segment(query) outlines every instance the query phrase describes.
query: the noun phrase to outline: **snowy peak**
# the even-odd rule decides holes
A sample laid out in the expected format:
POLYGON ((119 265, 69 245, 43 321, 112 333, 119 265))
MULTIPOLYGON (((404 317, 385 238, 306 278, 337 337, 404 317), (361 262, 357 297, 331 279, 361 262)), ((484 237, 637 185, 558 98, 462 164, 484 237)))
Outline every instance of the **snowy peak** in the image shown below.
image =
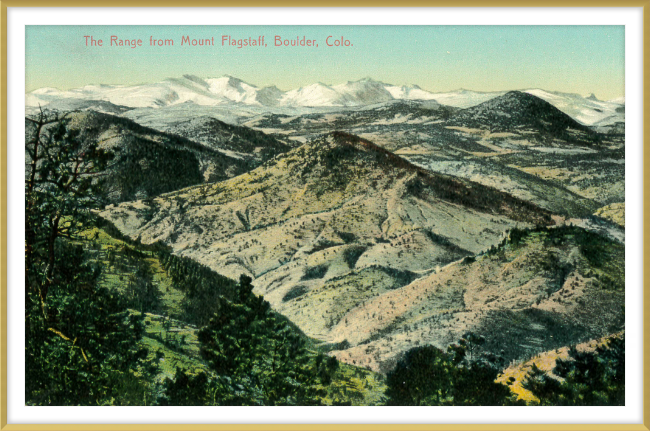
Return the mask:
POLYGON ((227 75, 222 77, 213 79, 207 79, 206 81, 209 86, 209 92, 214 95, 232 102, 235 102, 249 104, 260 104, 257 101, 257 92, 260 90, 255 86, 236 78, 227 75))
POLYGON ((345 107, 369 105, 389 101, 394 99, 390 92, 386 88, 386 84, 367 78, 356 81, 349 81, 346 83, 333 86, 327 85, 319 82, 311 85, 287 92, 281 100, 281 104, 287 106, 345 106, 345 107))
POLYGON ((368 78, 364 78, 356 81, 349 81, 343 84, 331 86, 319 82, 311 85, 287 92, 281 100, 281 104, 287 106, 337 106, 350 107, 371 105, 386 102, 397 99, 418 100, 429 100, 433 99, 432 95, 416 86, 408 86, 398 87, 368 78))
POLYGON ((436 100, 435 94, 423 90, 418 86, 413 84, 411 85, 396 86, 388 85, 384 88, 391 94, 393 98, 397 99, 410 100, 436 100))
POLYGON ((284 93, 274 85, 273 86, 265 87, 258 91, 256 97, 256 101, 265 106, 277 106, 279 103, 281 98, 284 93))
POLYGON ((325 84, 320 82, 286 92, 280 101, 281 104, 287 106, 333 106, 340 105, 340 94, 336 92, 333 88, 325 84))
POLYGON ((331 87, 342 96, 341 101, 347 106, 366 105, 384 102, 394 98, 386 88, 386 84, 367 78, 358 81, 354 81, 331 87))
MULTIPOLYGON (((464 109, 475 106, 506 94, 502 91, 492 92, 480 92, 464 89, 440 93, 429 92, 414 84, 400 86, 385 83, 368 77, 336 85, 330 85, 319 82, 285 92, 274 86, 261 88, 229 75, 204 79, 190 74, 177 78, 170 78, 158 83, 127 86, 123 85, 87 85, 80 88, 62 91, 52 87, 42 88, 26 94, 26 107, 45 106, 54 101, 60 106, 92 104, 103 102, 129 108, 155 108, 188 103, 203 106, 225 106, 236 104, 264 107, 286 107, 290 108, 313 107, 360 107, 400 100, 434 101, 440 104, 464 109)), ((529 89, 522 91, 544 100, 582 124, 604 127, 624 121, 624 97, 608 101, 599 101, 593 93, 587 97, 577 94, 553 92, 539 89, 529 89)))
POLYGON ((625 122, 624 113, 620 109, 620 104, 613 101, 606 102, 598 100, 593 94, 589 97, 584 97, 578 94, 570 93, 552 92, 539 89, 530 89, 524 91, 548 102, 580 123, 586 125, 593 125, 598 124, 599 126, 612 125, 617 122, 625 122))

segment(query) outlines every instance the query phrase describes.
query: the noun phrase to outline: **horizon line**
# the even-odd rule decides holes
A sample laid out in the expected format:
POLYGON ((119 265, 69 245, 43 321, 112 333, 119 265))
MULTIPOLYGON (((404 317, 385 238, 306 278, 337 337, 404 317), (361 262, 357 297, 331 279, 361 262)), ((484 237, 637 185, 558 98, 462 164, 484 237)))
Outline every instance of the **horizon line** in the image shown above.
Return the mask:
MULTIPOLYGON (((259 89, 270 88, 274 87, 285 93, 318 84, 331 87, 364 81, 371 81, 386 85, 398 87, 411 87, 416 86, 422 90, 432 94, 440 94, 467 91, 484 94, 517 91, 522 92, 532 90, 539 90, 568 95, 575 95, 586 98, 593 95, 600 101, 605 102, 618 99, 625 97, 625 93, 616 97, 605 99, 599 99, 595 91, 589 91, 587 95, 575 92, 569 92, 556 90, 552 90, 537 86, 537 87, 514 88, 497 90, 476 90, 463 87, 447 90, 434 91, 423 87, 419 84, 414 83, 398 84, 390 83, 375 79, 369 76, 355 80, 349 80, 336 84, 331 84, 317 81, 307 85, 303 85, 284 90, 274 84, 263 86, 258 85, 229 74, 224 74, 220 76, 209 76, 205 77, 188 73, 180 76, 181 78, 194 77, 203 80, 226 78, 232 78, 259 89)), ((65 88, 51 86, 39 87, 29 91, 25 90, 25 94, 29 94, 41 89, 50 88, 60 91, 69 91, 83 88, 89 86, 102 86, 131 87, 149 85, 153 85, 180 78, 176 76, 170 76, 158 81, 141 82, 132 84, 104 83, 88 83, 82 86, 65 88)))

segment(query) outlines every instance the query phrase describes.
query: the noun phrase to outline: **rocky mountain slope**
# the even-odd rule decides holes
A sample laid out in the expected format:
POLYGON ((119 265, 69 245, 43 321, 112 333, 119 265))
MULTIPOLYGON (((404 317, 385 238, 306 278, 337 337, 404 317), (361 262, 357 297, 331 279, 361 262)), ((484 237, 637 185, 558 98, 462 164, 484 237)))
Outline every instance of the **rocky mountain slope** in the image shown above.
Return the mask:
POLYGON ((223 182, 193 187, 145 201, 130 202, 106 209, 102 214, 124 233, 145 243, 166 242, 180 255, 190 257, 232 278, 244 273, 254 277, 257 291, 300 326, 309 336, 322 337, 328 330, 331 316, 304 315, 306 321, 287 308, 289 299, 310 292, 334 289, 337 295, 345 295, 346 289, 333 288, 347 285, 349 277, 366 280, 365 288, 348 298, 351 308, 387 289, 394 289, 453 261, 488 249, 502 239, 504 232, 517 226, 549 225, 554 223, 549 212, 491 188, 426 171, 363 139, 342 133, 334 133, 275 158, 255 170, 223 182))
POLYGON ((256 291, 309 336, 331 344, 338 359, 384 372, 391 368, 402 352, 423 342, 444 347, 469 330, 487 336, 490 349, 512 360, 619 329, 623 323, 624 245, 578 227, 555 227, 551 213, 493 188, 424 170, 366 140, 344 133, 333 133, 274 158, 253 171, 219 183, 191 187, 148 200, 125 203, 107 208, 102 215, 127 235, 146 244, 161 241, 171 245, 175 253, 198 261, 233 279, 244 273, 253 277, 256 291))
POLYGON ((362 305, 352 309, 340 317, 330 333, 330 341, 348 348, 334 352, 339 359, 384 371, 389 370, 400 353, 420 344, 431 344, 444 347, 469 331, 484 336, 487 341, 486 350, 509 361, 530 357, 537 353, 613 333, 622 329, 624 324, 624 245, 576 227, 563 227, 528 231, 513 231, 501 245, 477 257, 453 263, 430 275, 397 289, 385 292, 362 305))
POLYGON ((594 133, 541 99, 525 93, 513 92, 468 109, 451 108, 432 101, 397 101, 355 110, 297 115, 270 114, 254 117, 243 124, 247 126, 282 137, 290 142, 301 143, 333 130, 342 130, 363 137, 428 170, 481 183, 535 203, 555 213, 568 217, 586 217, 602 206, 624 201, 624 136, 594 133))
POLYGON ((183 137, 230 156, 250 161, 254 164, 258 164, 290 149, 285 143, 264 133, 250 128, 228 124, 224 122, 209 116, 199 116, 186 119, 182 118, 172 122, 167 122, 161 127, 162 131, 183 137))

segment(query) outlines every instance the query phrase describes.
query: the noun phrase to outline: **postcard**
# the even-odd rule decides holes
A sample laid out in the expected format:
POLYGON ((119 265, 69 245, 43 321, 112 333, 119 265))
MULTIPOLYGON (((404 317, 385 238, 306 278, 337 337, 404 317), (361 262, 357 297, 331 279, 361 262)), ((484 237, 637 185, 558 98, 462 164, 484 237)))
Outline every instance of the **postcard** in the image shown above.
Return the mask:
POLYGON ((417 406, 422 407, 517 406, 534 411, 533 406, 626 406, 626 219, 626 26, 617 25, 25 25, 24 109, 24 324, 24 406, 126 406, 417 406))

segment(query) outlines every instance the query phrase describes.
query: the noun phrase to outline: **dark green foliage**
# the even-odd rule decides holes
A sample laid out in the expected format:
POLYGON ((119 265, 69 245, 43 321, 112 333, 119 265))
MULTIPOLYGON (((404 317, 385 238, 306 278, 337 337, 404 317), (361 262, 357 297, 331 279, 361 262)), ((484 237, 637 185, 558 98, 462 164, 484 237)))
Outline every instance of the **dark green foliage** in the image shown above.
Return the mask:
POLYGON ((514 398, 507 386, 494 382, 500 371, 489 359, 497 360, 494 358, 479 357, 478 350, 485 340, 469 332, 458 344, 453 345, 445 352, 433 346, 417 347, 407 351, 403 359, 399 361, 395 369, 388 373, 386 395, 388 399, 387 405, 473 405, 477 406, 498 405, 509 405, 515 403, 514 398))
POLYGON ((54 267, 54 247, 60 237, 72 237, 84 222, 93 218, 90 209, 102 203, 102 184, 100 174, 107 164, 110 156, 96 146, 82 141, 79 137, 79 132, 68 128, 68 119, 41 113, 37 118, 27 120, 32 127, 31 133, 26 136, 26 171, 25 192, 26 290, 37 291, 41 297, 46 298, 51 284, 54 267))
POLYGON ((281 319, 277 319, 267 302, 252 293, 251 278, 242 275, 238 286, 238 290, 233 302, 221 297, 219 301, 218 311, 206 326, 199 333, 199 340, 201 344, 201 355, 213 371, 220 375, 227 375, 238 384, 259 389, 261 397, 259 403, 265 405, 311 405, 319 403, 319 392, 316 388, 316 375, 311 364, 312 360, 300 335, 281 319))
POLYGON ((155 365, 147 361, 147 352, 137 346, 144 330, 141 320, 127 312, 124 301, 98 286, 99 269, 89 265, 82 247, 72 244, 80 228, 93 220, 91 210, 103 201, 101 174, 110 156, 99 149, 96 144, 81 139, 78 131, 70 130, 67 118, 42 113, 26 121, 30 124, 26 140, 25 221, 26 225, 25 252, 25 327, 26 403, 30 405, 68 405, 143 404, 150 387, 151 376, 157 371, 155 365))
POLYGON ((574 242, 579 246, 580 250, 593 266, 600 267, 605 263, 608 250, 618 243, 604 236, 577 226, 564 225, 551 228, 539 225, 531 229, 512 228, 509 232, 508 238, 504 238, 498 247, 508 244, 518 246, 533 234, 544 234, 544 242, 557 246, 565 245, 570 242, 574 242))
MULTIPOLYGON (((162 294, 158 288, 153 282, 153 275, 149 266, 145 261, 138 261, 139 263, 135 272, 129 278, 127 282, 126 293, 126 297, 130 307, 138 310, 142 312, 159 313, 162 308, 162 294)), ((130 249, 125 247, 125 251, 130 249)))
POLYGON ((476 332, 483 334, 486 339, 484 351, 500 352, 506 361, 510 361, 532 356, 538 352, 551 350, 565 346, 586 333, 589 333, 589 329, 577 323, 569 316, 564 316, 558 313, 535 308, 519 310, 491 310, 487 312, 485 318, 476 329, 476 332))
POLYGON ((172 279, 177 288, 185 294, 182 305, 184 309, 182 320, 202 326, 207 324, 218 306, 220 296, 232 298, 236 289, 236 282, 213 271, 209 268, 188 258, 176 256, 166 252, 160 252, 159 257, 164 269, 172 279))
POLYGON ((319 265, 312 267, 306 267, 303 276, 301 277, 301 281, 316 279, 320 279, 324 277, 328 269, 328 265, 319 265))
POLYGON ((400 270, 395 268, 384 266, 375 265, 371 265, 363 270, 369 269, 377 269, 383 272, 389 276, 394 279, 393 288, 397 289, 398 288, 408 284, 419 277, 416 273, 406 270, 400 270))
POLYGON ((476 258, 473 256, 467 256, 462 259, 461 264, 466 265, 468 265, 476 261, 476 258))
POLYGON ((76 119, 75 125, 86 142, 93 143, 110 141, 115 157, 105 171, 105 190, 111 202, 115 202, 152 197, 162 193, 203 182, 202 167, 209 164, 215 167, 215 176, 220 179, 226 179, 225 171, 231 167, 241 173, 243 162, 226 156, 219 152, 187 139, 154 130, 122 117, 88 111, 74 115, 76 119), (164 172, 172 174, 160 175, 164 172))
POLYGON ((283 297, 281 301, 286 302, 301 296, 308 292, 308 288, 306 286, 302 285, 292 287, 283 297))
MULTIPOLYGON (((622 290, 625 286, 625 274, 623 262, 625 253, 624 245, 595 232, 589 231, 580 227, 566 225, 553 228, 538 226, 532 229, 511 229, 508 238, 504 238, 497 248, 489 251, 487 255, 494 255, 501 252, 505 246, 519 247, 534 236, 539 236, 550 247, 577 246, 580 253, 586 260, 590 270, 598 270, 598 285, 605 290, 622 290)), ((556 285, 559 290, 567 277, 575 268, 559 261, 556 255, 550 252, 540 260, 540 269, 551 273, 556 280, 556 285)), ((586 276, 592 276, 591 272, 586 276)))
POLYGON ((247 127, 228 124, 211 117, 197 117, 174 125, 168 130, 177 135, 189 137, 195 141, 201 142, 208 147, 219 150, 225 149, 242 153, 256 154, 264 161, 288 150, 287 145, 275 138, 262 132, 247 127))
POLYGON ((413 406, 426 405, 432 403, 439 405, 450 396, 450 382, 449 373, 454 366, 445 352, 433 346, 415 347, 408 351, 403 359, 399 361, 395 369, 388 374, 387 379, 388 388, 386 392, 388 399, 387 405, 409 405, 413 406))
POLYGON ((147 393, 152 390, 148 381, 157 371, 155 365, 147 361, 147 351, 137 346, 144 330, 140 318, 127 312, 125 305, 119 298, 105 289, 95 287, 99 271, 85 263, 85 257, 80 246, 69 246, 62 242, 57 244, 56 270, 46 303, 42 309, 35 294, 30 293, 26 311, 26 402, 31 405, 142 405, 147 393))
POLYGON ((354 233, 344 232, 337 232, 338 235, 346 244, 354 242, 356 239, 356 235, 352 234, 354 233))
POLYGON ((204 371, 196 375, 190 375, 177 367, 174 379, 166 378, 163 386, 164 391, 158 405, 169 406, 200 406, 209 405, 210 401, 208 397, 209 376, 204 371))
POLYGON ((317 350, 322 353, 324 353, 337 350, 346 350, 350 348, 351 346, 348 340, 346 339, 342 341, 337 343, 324 343, 317 346, 317 350))
POLYGON ((333 375, 339 367, 339 363, 335 357, 328 357, 319 352, 315 359, 315 371, 319 378, 322 385, 326 386, 331 384, 333 375))
POLYGON ((356 263, 361 256, 365 251, 367 247, 361 246, 353 246, 344 250, 343 255, 345 261, 352 270, 355 267, 356 263))
POLYGON ((199 170, 199 164, 194 154, 189 151, 164 146, 156 142, 132 136, 124 136, 125 143, 116 155, 111 171, 109 187, 117 194, 117 199, 122 201, 154 196, 188 186, 202 183, 203 179, 199 170), (171 175, 161 175, 161 172, 174 173, 171 175))
POLYGON ((580 236, 580 250, 581 252, 589 262, 593 266, 598 268, 603 267, 607 260, 608 256, 608 250, 607 243, 601 240, 595 235, 583 235, 580 236))
POLYGON ((523 383, 523 387, 529 390, 538 398, 541 405, 580 406, 588 406, 625 405, 625 339, 624 335, 620 337, 613 337, 605 344, 596 348, 594 352, 580 352, 574 347, 569 349, 569 359, 558 359, 552 373, 561 379, 551 376, 534 365, 523 383))
POLYGON ((259 388, 251 386, 246 380, 243 384, 235 382, 231 377, 204 372, 193 375, 177 368, 173 379, 166 378, 163 384, 163 391, 158 401, 158 405, 165 406, 255 406, 263 405, 264 396, 259 388))

